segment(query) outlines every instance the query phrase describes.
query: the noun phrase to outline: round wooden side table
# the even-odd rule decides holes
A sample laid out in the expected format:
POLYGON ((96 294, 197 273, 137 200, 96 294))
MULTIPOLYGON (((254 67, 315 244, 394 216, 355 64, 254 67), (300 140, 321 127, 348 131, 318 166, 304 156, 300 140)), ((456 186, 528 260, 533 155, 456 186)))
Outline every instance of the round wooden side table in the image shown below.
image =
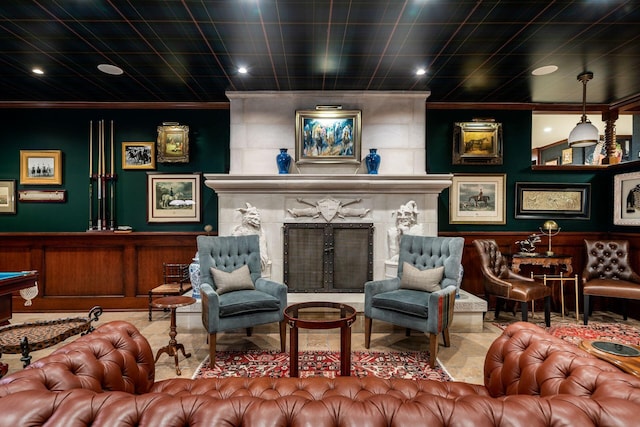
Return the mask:
POLYGON ((176 308, 186 306, 196 303, 196 299, 188 296, 170 296, 156 299, 152 303, 153 307, 170 310, 171 321, 169 334, 170 338, 168 345, 165 346, 158 350, 154 361, 157 362, 161 354, 165 353, 170 357, 174 357, 175 360, 176 374, 181 375, 178 358, 178 351, 181 350, 185 358, 191 357, 191 353, 186 353, 183 344, 178 343, 176 339, 177 332, 176 321, 176 308))

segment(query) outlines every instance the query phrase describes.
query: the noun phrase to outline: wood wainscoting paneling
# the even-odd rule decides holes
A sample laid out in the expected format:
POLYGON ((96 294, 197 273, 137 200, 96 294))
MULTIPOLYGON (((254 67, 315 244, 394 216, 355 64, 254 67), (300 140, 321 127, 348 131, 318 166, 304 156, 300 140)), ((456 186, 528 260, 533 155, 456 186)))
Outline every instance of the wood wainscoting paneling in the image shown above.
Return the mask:
POLYGON ((162 283, 162 263, 190 263, 197 250, 196 241, 197 232, 140 232, 124 233, 102 232, 73 233, 0 233, 0 271, 38 270, 40 274, 39 293, 30 307, 25 307, 22 298, 16 294, 13 302, 14 312, 63 311, 87 311, 95 305, 101 305, 104 309, 121 310, 147 310, 148 290, 162 283))

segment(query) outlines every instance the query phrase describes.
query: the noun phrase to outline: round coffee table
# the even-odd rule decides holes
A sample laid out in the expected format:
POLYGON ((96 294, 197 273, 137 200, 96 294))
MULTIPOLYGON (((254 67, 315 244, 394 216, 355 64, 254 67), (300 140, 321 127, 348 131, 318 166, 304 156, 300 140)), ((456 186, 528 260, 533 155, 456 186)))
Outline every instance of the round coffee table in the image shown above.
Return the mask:
POLYGON ((351 360, 351 326, 356 320, 356 309, 346 304, 328 302, 306 302, 289 305, 284 311, 284 315, 291 329, 290 334, 290 378, 299 376, 298 367, 298 328, 313 329, 329 329, 340 328, 340 376, 350 376, 351 360))
POLYGON ((622 370, 635 376, 640 378, 640 346, 630 345, 606 341, 592 340, 584 340, 580 342, 579 347, 591 354, 616 366, 622 370))
POLYGON ((169 333, 170 339, 168 345, 165 346, 158 350, 155 359, 156 363, 162 353, 166 353, 170 357, 174 357, 175 360, 176 374, 181 375, 178 359, 178 350, 182 351, 185 358, 189 358, 192 353, 186 353, 183 344, 178 343, 176 339, 177 332, 176 321, 176 310, 178 307, 187 306, 195 303, 196 299, 185 296, 170 296, 156 299, 152 303, 153 307, 165 309, 170 309, 171 320, 169 333))

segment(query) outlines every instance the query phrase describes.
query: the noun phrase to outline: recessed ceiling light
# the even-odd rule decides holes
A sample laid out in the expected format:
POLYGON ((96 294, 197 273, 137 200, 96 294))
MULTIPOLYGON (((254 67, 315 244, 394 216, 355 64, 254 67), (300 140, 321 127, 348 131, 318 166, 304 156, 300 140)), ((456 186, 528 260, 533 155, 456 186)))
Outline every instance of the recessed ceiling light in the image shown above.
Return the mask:
POLYGON ((426 74, 426 70, 424 68, 420 68, 416 70, 416 75, 418 75, 418 76, 426 74))
POLYGON ((546 127, 542 130, 546 133, 548 133, 552 131, 552 128, 550 127, 546 127))
POLYGON ((241 74, 245 74, 249 71, 248 70, 246 67, 239 67, 238 70, 239 73, 241 74))
POLYGON ((537 76, 550 74, 558 70, 558 66, 554 65, 549 65, 547 66, 543 66, 532 70, 531 74, 537 76))
POLYGON ((100 71, 106 74, 115 75, 119 75, 123 74, 123 70, 119 67, 114 65, 108 64, 99 64, 97 67, 100 71))
POLYGON ((38 67, 34 68, 33 67, 32 72, 35 74, 39 75, 43 75, 44 73, 44 71, 40 68, 36 68, 38 67))

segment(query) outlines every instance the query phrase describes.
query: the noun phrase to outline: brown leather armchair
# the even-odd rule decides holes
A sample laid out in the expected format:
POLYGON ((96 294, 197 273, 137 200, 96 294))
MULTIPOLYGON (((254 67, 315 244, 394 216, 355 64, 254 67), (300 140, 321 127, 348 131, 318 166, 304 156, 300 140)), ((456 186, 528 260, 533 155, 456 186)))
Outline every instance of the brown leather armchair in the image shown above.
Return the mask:
POLYGON ((584 300, 584 325, 588 325, 588 317, 592 309, 591 300, 592 296, 619 298, 623 300, 623 312, 624 320, 627 320, 627 299, 640 299, 640 277, 632 268, 629 261, 629 242, 625 240, 612 240, 608 241, 594 240, 585 240, 586 254, 586 261, 582 276, 584 300))
POLYGON ((473 242, 480 256, 485 294, 487 300, 491 294, 497 297, 495 315, 498 319, 502 300, 510 300, 520 302, 523 322, 528 320, 528 302, 544 298, 545 325, 550 326, 551 288, 530 278, 515 273, 510 269, 506 258, 502 255, 496 242, 492 239, 478 239, 473 242))

